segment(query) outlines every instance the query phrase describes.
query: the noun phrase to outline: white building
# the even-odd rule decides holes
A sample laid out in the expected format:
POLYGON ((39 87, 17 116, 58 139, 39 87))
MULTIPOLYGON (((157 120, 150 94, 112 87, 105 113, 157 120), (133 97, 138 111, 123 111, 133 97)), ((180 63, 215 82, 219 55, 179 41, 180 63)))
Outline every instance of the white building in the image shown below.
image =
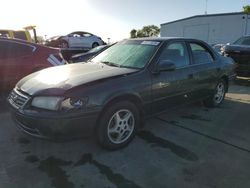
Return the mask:
POLYGON ((161 37, 184 37, 200 39, 209 43, 209 44, 226 43, 231 43, 233 42, 242 36, 250 35, 250 15, 241 12, 237 13, 212 14, 208 15, 199 15, 178 20, 162 24, 161 25, 161 37))

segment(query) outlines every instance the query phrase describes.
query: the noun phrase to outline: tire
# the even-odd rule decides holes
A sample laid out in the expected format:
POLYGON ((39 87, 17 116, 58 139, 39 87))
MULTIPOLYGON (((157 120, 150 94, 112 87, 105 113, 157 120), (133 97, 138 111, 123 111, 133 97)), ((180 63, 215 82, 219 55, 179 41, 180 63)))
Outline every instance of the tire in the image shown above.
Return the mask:
POLYGON ((126 101, 120 101, 107 108, 101 116, 96 130, 98 143, 104 148, 110 150, 114 150, 119 149, 124 147, 130 143, 134 137, 140 121, 139 112, 137 108, 133 103, 126 101))
POLYGON ((60 47, 58 48, 69 48, 69 45, 67 41, 63 40, 61 41, 60 42, 58 46, 60 47))
POLYGON ((92 48, 94 48, 100 45, 96 42, 92 44, 92 48))
POLYGON ((208 98, 203 101, 204 105, 207 107, 216 107, 220 105, 224 100, 226 92, 227 85, 224 79, 220 79, 216 86, 214 90, 214 94, 208 98))

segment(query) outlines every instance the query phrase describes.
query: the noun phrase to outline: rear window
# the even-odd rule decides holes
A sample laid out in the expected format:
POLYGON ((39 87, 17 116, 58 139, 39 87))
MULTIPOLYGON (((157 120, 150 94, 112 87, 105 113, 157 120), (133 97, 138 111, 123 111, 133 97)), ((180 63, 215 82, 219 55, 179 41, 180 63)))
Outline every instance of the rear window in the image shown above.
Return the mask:
POLYGON ((7 41, 0 41, 0 58, 2 59, 13 58, 22 57, 24 56, 31 55, 35 47, 27 45, 20 43, 13 42, 7 41))

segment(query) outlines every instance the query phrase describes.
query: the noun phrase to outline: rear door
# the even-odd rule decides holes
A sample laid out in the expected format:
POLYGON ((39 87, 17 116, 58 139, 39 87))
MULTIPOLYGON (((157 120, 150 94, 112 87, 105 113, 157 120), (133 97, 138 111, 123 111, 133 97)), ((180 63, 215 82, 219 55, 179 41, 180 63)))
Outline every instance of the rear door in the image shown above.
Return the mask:
POLYGON ((158 61, 158 65, 162 60, 166 61, 170 61, 174 63, 176 67, 176 70, 170 71, 163 71, 153 75, 152 82, 153 82, 152 86, 153 106, 153 112, 155 113, 163 111, 171 107, 188 102, 189 100, 189 93, 192 88, 191 81, 189 63, 190 65, 190 59, 187 47, 185 41, 173 41, 167 44, 160 53, 158 61))
POLYGON ((80 47, 81 42, 81 38, 80 34, 74 33, 72 35, 71 33, 68 37, 69 46, 72 47, 80 47))
POLYGON ((216 56, 206 45, 200 42, 196 41, 190 41, 188 44, 189 49, 191 54, 191 73, 193 78, 192 83, 193 87, 192 96, 192 100, 194 100, 202 98, 209 95, 213 90, 218 80, 218 78, 221 72, 220 66, 218 64, 216 56))
POLYGON ((33 62, 31 62, 31 57, 34 52, 36 48, 34 46, 15 41, 7 41, 2 40, 4 41, 0 41, 0 74, 2 78, 1 79, 1 85, 5 88, 12 87, 23 77, 30 73, 33 67, 33 62))

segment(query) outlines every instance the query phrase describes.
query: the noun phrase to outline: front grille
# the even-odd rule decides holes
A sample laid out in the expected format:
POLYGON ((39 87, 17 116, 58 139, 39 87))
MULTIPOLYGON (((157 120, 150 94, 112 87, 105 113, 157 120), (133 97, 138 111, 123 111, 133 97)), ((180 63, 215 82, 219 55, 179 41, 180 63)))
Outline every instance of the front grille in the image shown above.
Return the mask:
POLYGON ((23 108, 30 98, 29 96, 22 93, 15 88, 16 89, 12 90, 8 98, 9 103, 14 107, 18 109, 21 108, 23 108))

